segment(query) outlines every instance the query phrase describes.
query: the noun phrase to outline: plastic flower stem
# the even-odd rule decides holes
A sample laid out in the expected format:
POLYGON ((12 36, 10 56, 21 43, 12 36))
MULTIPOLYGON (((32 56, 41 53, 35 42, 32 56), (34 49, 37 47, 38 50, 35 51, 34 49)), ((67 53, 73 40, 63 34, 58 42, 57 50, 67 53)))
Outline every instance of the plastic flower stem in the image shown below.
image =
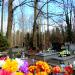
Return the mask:
POLYGON ((34 70, 33 75, 36 75, 36 70, 34 70))

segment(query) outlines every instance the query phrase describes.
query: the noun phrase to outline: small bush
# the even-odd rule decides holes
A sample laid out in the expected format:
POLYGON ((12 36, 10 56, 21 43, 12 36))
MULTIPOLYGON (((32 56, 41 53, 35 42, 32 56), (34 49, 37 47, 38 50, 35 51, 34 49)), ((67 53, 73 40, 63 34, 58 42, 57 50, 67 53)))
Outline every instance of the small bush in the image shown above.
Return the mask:
POLYGON ((1 52, 7 49, 8 47, 8 43, 6 37, 4 36, 0 33, 0 50, 1 52))

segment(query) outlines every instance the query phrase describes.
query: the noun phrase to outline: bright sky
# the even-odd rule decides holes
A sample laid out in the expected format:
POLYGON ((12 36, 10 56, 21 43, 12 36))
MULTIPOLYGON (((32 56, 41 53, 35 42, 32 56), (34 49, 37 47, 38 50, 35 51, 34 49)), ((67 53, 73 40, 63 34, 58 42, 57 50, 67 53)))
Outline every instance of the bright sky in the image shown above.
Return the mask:
MULTIPOLYGON (((60 4, 58 5, 57 3, 53 4, 54 3, 49 3, 49 12, 52 13, 56 14, 60 12, 61 13, 64 11, 59 7, 57 7, 61 5, 60 4)), ((33 8, 26 5, 24 5, 23 8, 24 13, 27 19, 31 16, 33 15, 34 11, 34 9, 33 8)), ((7 1, 9 0, 5 0, 5 5, 4 9, 5 7, 4 12, 4 31, 6 31, 7 23, 7 14, 8 16, 7 12, 8 8, 7 10, 7 1)), ((21 13, 21 11, 19 7, 15 12, 14 14, 15 14, 14 18, 15 17, 16 26, 18 26, 18 22, 17 21, 21 13)), ((56 22, 61 19, 59 16, 54 16, 53 18, 56 22)), ((19 0, 17 0, 15 0, 13 4, 14 6, 18 4, 19 4, 19 0)), ((42 10, 45 12, 46 12, 47 8, 47 6, 46 4, 42 10)), ((49 20, 49 21, 51 25, 54 24, 52 19, 49 20)), ((44 1, 45 2, 47 0, 41 0, 39 1, 44 1)), ((44 22, 46 23, 47 22, 45 18, 44 22)), ((74 5, 75 4, 75 0, 73 0, 74 5)), ((42 6, 41 2, 40 4, 40 8, 42 6)), ((63 0, 56 0, 60 2, 61 1, 63 0)), ((0 11, 1 11, 1 7, 0 6, 0 11)), ((1 12, 0 13, 0 18, 1 16, 1 12)), ((24 1, 22 0, 20 0, 20 1, 24 1)), ((50 16, 52 16, 51 14, 50 16)), ((1 21, 0 22, 1 25, 1 21)), ((27 1, 28 1, 29 0, 27 0, 27 1)), ((66 1, 67 0, 65 0, 65 1, 66 1)), ((1 17, 0 19, 1 20, 1 17)), ((56 23, 55 22, 55 24, 56 24, 56 23)))

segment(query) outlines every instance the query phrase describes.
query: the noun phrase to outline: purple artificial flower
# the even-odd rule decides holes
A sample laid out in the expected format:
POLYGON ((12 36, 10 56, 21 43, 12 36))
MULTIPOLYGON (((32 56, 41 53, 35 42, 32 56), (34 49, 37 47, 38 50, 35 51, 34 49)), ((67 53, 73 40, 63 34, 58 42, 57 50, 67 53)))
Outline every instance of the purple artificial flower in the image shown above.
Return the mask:
POLYGON ((19 70, 24 73, 27 73, 28 71, 28 62, 25 60, 23 65, 21 66, 20 66, 19 70))
POLYGON ((28 67, 29 66, 28 61, 25 60, 24 63, 24 65, 28 67))

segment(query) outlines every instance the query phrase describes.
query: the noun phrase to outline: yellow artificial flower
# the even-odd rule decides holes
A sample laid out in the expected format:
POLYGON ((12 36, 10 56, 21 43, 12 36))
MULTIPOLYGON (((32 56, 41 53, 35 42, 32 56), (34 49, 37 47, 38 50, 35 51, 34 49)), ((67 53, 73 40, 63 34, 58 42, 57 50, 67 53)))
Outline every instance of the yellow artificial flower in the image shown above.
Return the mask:
POLYGON ((27 75, 33 75, 33 73, 29 72, 28 71, 27 75))
POLYGON ((39 72, 37 73, 35 74, 37 75, 48 75, 47 72, 39 72))
POLYGON ((11 72, 14 72, 18 70, 18 64, 16 60, 11 60, 9 57, 5 62, 2 67, 2 69, 4 69, 11 72))
POLYGON ((20 72, 16 72, 11 75, 24 75, 24 73, 20 72))

